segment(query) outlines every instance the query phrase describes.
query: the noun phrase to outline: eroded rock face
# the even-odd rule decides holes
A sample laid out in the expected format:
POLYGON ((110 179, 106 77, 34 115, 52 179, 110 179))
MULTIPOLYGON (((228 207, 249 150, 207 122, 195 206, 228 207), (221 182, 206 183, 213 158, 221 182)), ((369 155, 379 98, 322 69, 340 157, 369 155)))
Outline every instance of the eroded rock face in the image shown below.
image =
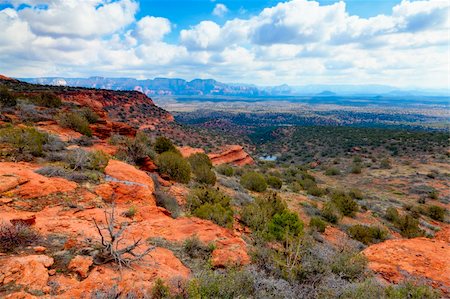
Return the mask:
POLYGON ((199 148, 195 148, 188 146, 185 146, 181 147, 177 147, 181 154, 184 158, 187 158, 192 155, 198 153, 205 153, 203 149, 199 148))
POLYGON ((155 189, 153 181, 145 172, 140 170, 129 164, 116 160, 111 159, 105 169, 105 174, 125 184, 136 184, 146 188, 152 193, 153 193, 155 189))
POLYGON ((71 260, 68 266, 68 269, 75 272, 81 276, 82 278, 86 278, 88 275, 89 269, 93 264, 93 258, 89 256, 82 256, 78 255, 71 260))
POLYGON ((38 129, 47 133, 52 134, 58 136, 61 140, 66 142, 72 139, 77 139, 83 136, 82 134, 68 128, 64 128, 60 126, 54 121, 43 121, 36 124, 38 129))
POLYGON ((369 267, 380 276, 387 281, 397 283, 404 279, 406 274, 422 278, 430 282, 434 287, 438 287, 448 294, 450 293, 450 278, 449 274, 450 264, 450 244, 443 240, 435 239, 421 238, 389 240, 384 242, 372 245, 365 249, 362 253, 369 259, 369 267))
POLYGON ((20 186, 15 189, 8 191, 23 198, 31 198, 40 197, 59 192, 61 193, 73 191, 77 186, 77 184, 62 178, 49 178, 33 172, 39 167, 29 163, 0 162, 0 177, 14 177, 17 179, 20 186))
POLYGON ((48 279, 49 277, 47 268, 51 266, 54 262, 53 258, 43 255, 27 255, 29 256, 15 257, 8 257, 0 258, 0 286, 12 283, 19 285, 28 287, 31 290, 41 291, 46 292, 48 287, 48 279))
POLYGON ((255 163, 254 162, 253 158, 247 153, 244 150, 241 145, 232 145, 225 148, 222 152, 209 154, 208 155, 214 165, 227 164, 232 164, 240 166, 247 165, 255 163))

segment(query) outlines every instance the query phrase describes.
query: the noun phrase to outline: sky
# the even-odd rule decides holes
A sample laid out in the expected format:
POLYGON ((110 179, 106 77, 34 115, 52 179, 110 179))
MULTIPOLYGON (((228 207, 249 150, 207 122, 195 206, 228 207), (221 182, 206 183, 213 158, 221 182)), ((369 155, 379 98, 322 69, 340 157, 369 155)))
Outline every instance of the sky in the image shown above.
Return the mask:
POLYGON ((210 78, 229 83, 246 83, 259 85, 356 84, 381 84, 401 87, 428 88, 448 88, 450 84, 450 1, 444 0, 374 0, 370 1, 300 0, 281 1, 267 0, 141 0, 0 0, 0 73, 12 77, 88 77, 92 76, 145 78, 164 77, 188 79, 210 78))

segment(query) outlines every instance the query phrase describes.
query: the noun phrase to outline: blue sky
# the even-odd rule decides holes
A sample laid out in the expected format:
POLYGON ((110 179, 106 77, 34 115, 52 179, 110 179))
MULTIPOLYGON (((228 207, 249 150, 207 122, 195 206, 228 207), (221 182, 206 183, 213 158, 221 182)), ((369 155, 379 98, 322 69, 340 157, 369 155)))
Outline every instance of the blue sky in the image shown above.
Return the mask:
POLYGON ((56 76, 67 77, 105 76, 118 77, 151 78, 155 77, 212 78, 225 82, 238 82, 262 85, 276 85, 285 83, 293 85, 316 84, 386 84, 404 87, 421 87, 444 88, 449 86, 450 1, 445 0, 386 0, 370 1, 298 0, 276 1, 250 0, 149 0, 145 1, 127 0, 0 0, 0 73, 16 77, 56 76))

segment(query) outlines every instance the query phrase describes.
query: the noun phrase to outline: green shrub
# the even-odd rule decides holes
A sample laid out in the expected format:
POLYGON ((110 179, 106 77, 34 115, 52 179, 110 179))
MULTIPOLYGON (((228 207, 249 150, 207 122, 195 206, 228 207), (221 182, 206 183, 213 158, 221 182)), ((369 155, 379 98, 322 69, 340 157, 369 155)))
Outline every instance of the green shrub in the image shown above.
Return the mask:
POLYGON ((254 291, 254 282, 252 277, 248 271, 231 269, 223 273, 216 271, 209 270, 203 271, 196 276, 196 278, 190 281, 188 289, 188 298, 222 298, 226 299, 239 298, 252 298, 254 291))
POLYGON ((194 173, 196 181, 200 183, 210 185, 214 185, 216 181, 216 177, 215 173, 211 170, 212 166, 211 161, 207 155, 202 153, 198 153, 190 156, 188 160, 191 166, 192 172, 194 173))
POLYGON ((363 199, 363 194, 361 190, 356 188, 352 188, 349 192, 349 196, 354 199, 361 200, 363 199))
POLYGON ((89 107, 84 107, 80 109, 79 108, 77 112, 81 115, 91 124, 98 122, 99 118, 99 116, 89 107))
POLYGON ((399 214, 396 208, 392 207, 388 207, 385 214, 385 217, 388 221, 395 222, 400 218, 399 214))
POLYGON ((190 258, 201 258, 205 260, 209 258, 211 254, 214 249, 214 245, 206 245, 201 242, 197 235, 195 235, 183 241, 183 252, 187 254, 190 258))
POLYGON ((160 277, 155 282, 152 288, 151 293, 151 298, 154 299, 163 299, 170 298, 170 290, 169 288, 160 277))
POLYGON ((227 164, 222 164, 218 166, 217 165, 216 169, 218 173, 229 177, 233 176, 234 172, 234 168, 227 164))
POLYGON ((325 230, 327 225, 325 221, 324 221, 319 217, 312 217, 310 220, 309 225, 312 229, 316 230, 319 232, 323 233, 325 230))
POLYGON ((52 108, 57 108, 61 106, 62 102, 60 98, 53 93, 49 92, 43 92, 45 93, 40 93, 36 95, 30 97, 28 100, 32 103, 38 106, 52 108))
POLYGON ((209 167, 210 168, 212 168, 212 163, 210 159, 207 154, 201 153, 195 153, 197 154, 193 154, 187 158, 188 161, 191 165, 193 169, 205 165, 209 167))
POLYGON ((173 144, 171 140, 165 137, 158 137, 155 141, 154 148, 155 152, 159 154, 169 151, 174 152, 179 152, 173 144))
POLYGON ((321 212, 321 216, 327 221, 334 224, 338 223, 341 217, 341 215, 340 211, 332 201, 327 201, 322 208, 321 212))
POLYGON ((335 167, 331 167, 329 168, 325 171, 325 175, 330 176, 335 176, 340 174, 340 170, 335 167))
POLYGON ((0 129, 0 142, 9 144, 12 148, 12 150, 7 152, 7 154, 12 154, 16 158, 20 160, 25 159, 27 155, 37 156, 41 156, 43 153, 44 145, 49 142, 49 138, 48 134, 39 132, 39 131, 32 127, 9 127, 0 129))
POLYGON ((428 195, 430 199, 437 200, 438 200, 439 196, 439 192, 438 191, 434 189, 435 190, 430 191, 428 195))
POLYGON ((325 193, 325 191, 317 186, 318 185, 315 185, 308 187, 307 190, 306 190, 308 194, 319 197, 323 196, 325 193))
POLYGON ((67 166, 72 170, 81 170, 79 171, 88 170, 93 170, 103 172, 107 165, 109 161, 109 157, 105 153, 101 151, 96 151, 88 152, 84 150, 80 149, 76 149, 68 152, 65 158, 65 162, 69 165, 67 166))
POLYGON ((392 168, 390 160, 387 158, 385 158, 381 160, 380 164, 380 168, 384 169, 388 169, 392 168))
POLYGON ((361 164, 357 163, 354 163, 351 168, 351 173, 355 174, 359 174, 363 171, 362 170, 361 164))
POLYGON ((230 207, 226 208, 221 205, 217 203, 215 204, 205 203, 198 208, 193 211, 193 215, 203 219, 210 220, 215 223, 221 226, 227 227, 231 227, 233 222, 233 212, 230 207))
POLYGON ((354 281, 363 276, 364 272, 366 272, 367 260, 364 255, 360 253, 356 250, 349 248, 342 248, 339 252, 335 254, 332 262, 331 267, 332 272, 338 275, 342 278, 350 281, 354 281))
POLYGON ((278 240, 283 240, 291 236, 297 236, 301 234, 303 229, 303 222, 299 219, 297 214, 285 210, 281 213, 276 213, 268 224, 268 233, 278 240))
POLYGON ((210 220, 221 226, 230 227, 233 221, 233 212, 230 205, 231 198, 216 189, 204 187, 200 187, 192 190, 188 197, 186 207, 192 214, 200 218, 210 220))
POLYGON ((349 196, 351 195, 346 194, 343 192, 336 191, 331 194, 331 197, 332 201, 341 212, 343 215, 348 216, 354 216, 355 212, 357 212, 359 208, 358 204, 349 196))
POLYGON ((413 299, 436 299, 441 298, 439 292, 431 287, 426 285, 422 285, 410 282, 411 281, 407 281, 401 283, 397 285, 390 285, 385 289, 386 299, 402 299, 406 298, 413 299))
POLYGON ((110 143, 119 147, 118 153, 114 156, 120 160, 135 164, 140 164, 148 157, 154 158, 155 154, 151 145, 149 137, 143 131, 139 131, 134 138, 130 138, 125 136, 115 135, 110 138, 110 143))
POLYGON ((77 112, 63 112, 58 115, 57 118, 58 123, 63 127, 69 128, 74 130, 82 134, 90 137, 92 136, 92 132, 89 126, 89 123, 87 119, 82 115, 77 112))
POLYGON ((5 88, 1 88, 0 91, 0 107, 12 107, 16 106, 17 103, 16 96, 11 93, 5 88))
POLYGON ((136 215, 137 211, 137 208, 135 206, 131 206, 129 209, 124 212, 123 211, 123 216, 130 218, 132 218, 136 215))
POLYGON ((427 213, 429 217, 433 219, 441 222, 445 220, 445 215, 446 211, 445 208, 440 207, 440 206, 433 205, 428 207, 428 211, 427 213))
POLYGON ((189 163, 182 157, 178 154, 170 151, 166 151, 161 154, 157 157, 156 163, 159 168, 160 173, 167 175, 169 178, 181 183, 187 183, 190 181, 191 173, 191 168, 189 163))
POLYGON ((263 196, 256 198, 255 201, 247 205, 242 209, 241 214, 241 220, 254 231, 260 233, 265 237, 268 231, 268 224, 272 219, 275 214, 280 214, 285 211, 287 207, 285 203, 276 192, 271 192, 263 196))
POLYGON ((367 226, 358 224, 349 228, 348 231, 349 234, 352 238, 361 242, 364 244, 369 245, 375 243, 377 243, 383 241, 387 238, 387 231, 379 227, 375 226, 367 226))
POLYGON ((419 223, 418 219, 417 219, 412 216, 408 214, 407 213, 406 215, 399 217, 395 224, 398 229, 400 230, 400 234, 405 237, 410 238, 412 238, 420 236, 424 233, 422 231, 419 227, 419 223))
POLYGON ((282 185, 282 180, 279 178, 278 177, 269 175, 266 180, 268 185, 273 188, 276 189, 281 189, 282 185))
POLYGON ((264 176, 256 172, 248 172, 243 175, 242 176, 240 182, 243 187, 252 191, 261 192, 265 191, 267 188, 267 184, 264 178, 264 176))

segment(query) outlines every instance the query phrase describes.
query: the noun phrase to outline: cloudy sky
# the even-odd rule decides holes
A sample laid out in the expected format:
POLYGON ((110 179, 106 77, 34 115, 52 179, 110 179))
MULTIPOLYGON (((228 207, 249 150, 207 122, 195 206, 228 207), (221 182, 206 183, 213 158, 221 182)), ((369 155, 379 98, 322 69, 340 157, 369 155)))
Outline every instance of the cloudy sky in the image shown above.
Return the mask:
POLYGON ((294 0, 284 2, 268 0, 147 0, 0 0, 0 73, 16 77, 62 76, 67 77, 83 77, 96 76, 150 78, 157 77, 212 78, 225 82, 253 83, 260 85, 275 85, 285 83, 293 85, 318 84, 384 84, 406 87, 424 87, 441 88, 449 86, 450 66, 450 0, 411 1, 379 0, 318 1, 294 0))

